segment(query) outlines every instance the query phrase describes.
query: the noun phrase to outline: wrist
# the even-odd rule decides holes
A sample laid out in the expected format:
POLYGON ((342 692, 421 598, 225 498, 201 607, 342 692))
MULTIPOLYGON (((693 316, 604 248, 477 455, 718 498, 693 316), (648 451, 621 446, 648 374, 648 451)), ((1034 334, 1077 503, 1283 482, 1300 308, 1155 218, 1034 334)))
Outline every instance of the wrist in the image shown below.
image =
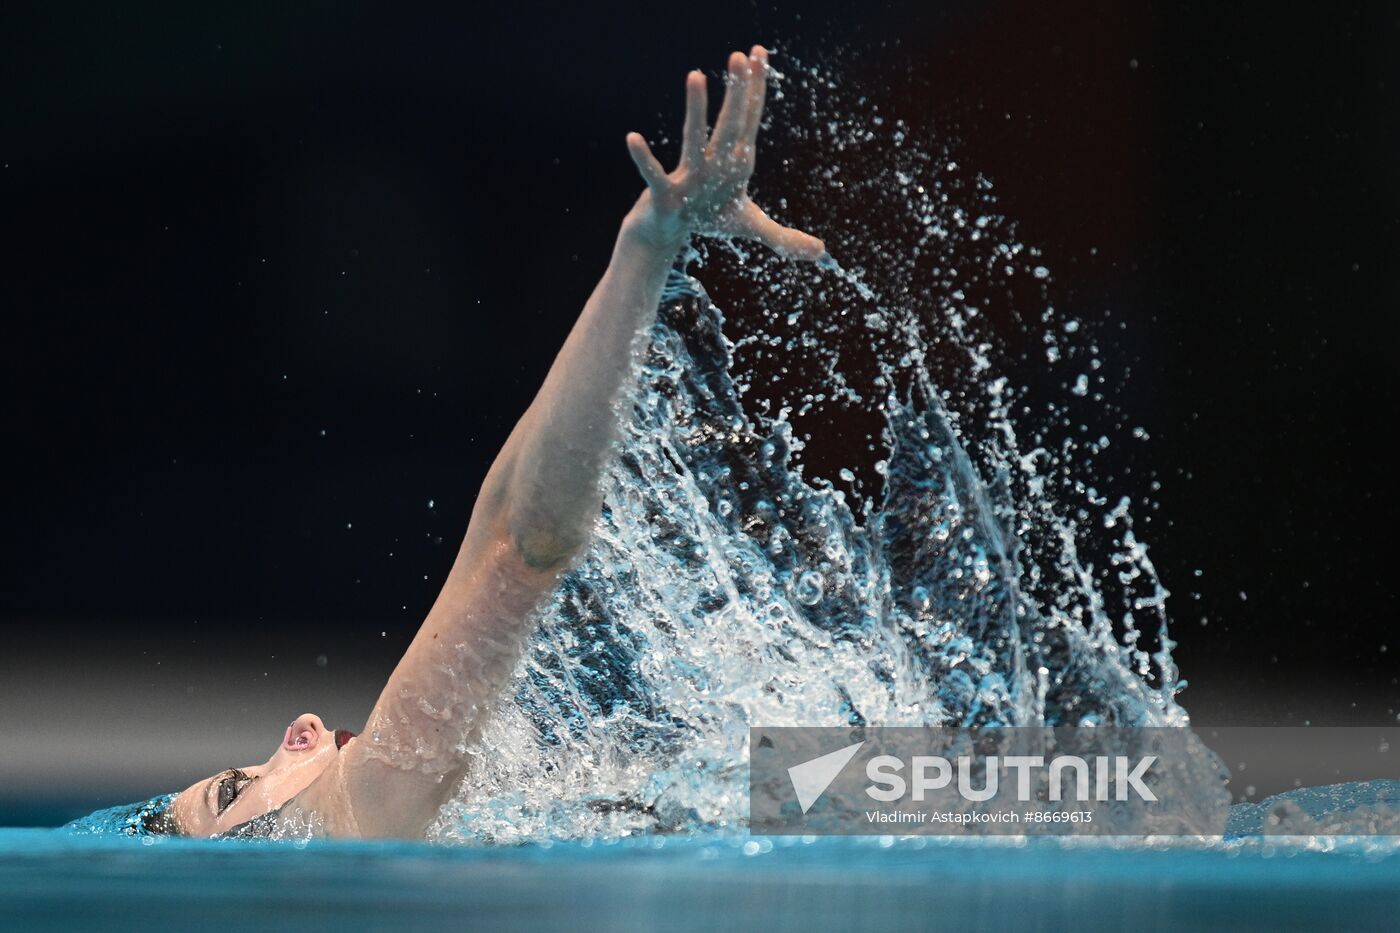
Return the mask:
POLYGON ((683 229, 665 230, 658 224, 650 206, 645 204, 645 194, 623 219, 618 235, 617 248, 641 252, 650 257, 669 264, 680 250, 689 240, 689 232, 683 229))

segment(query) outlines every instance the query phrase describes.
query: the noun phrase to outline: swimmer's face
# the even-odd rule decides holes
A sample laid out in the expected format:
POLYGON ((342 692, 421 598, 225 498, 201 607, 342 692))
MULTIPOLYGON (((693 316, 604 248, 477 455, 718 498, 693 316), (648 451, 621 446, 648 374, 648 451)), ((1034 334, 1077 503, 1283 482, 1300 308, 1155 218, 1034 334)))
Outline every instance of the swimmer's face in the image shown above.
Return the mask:
POLYGON ((273 755, 263 764, 226 770, 197 782, 180 794, 170 807, 181 835, 205 837, 225 832, 249 820, 280 807, 314 782, 338 756, 336 736, 328 730, 317 715, 304 714, 291 723, 273 755))

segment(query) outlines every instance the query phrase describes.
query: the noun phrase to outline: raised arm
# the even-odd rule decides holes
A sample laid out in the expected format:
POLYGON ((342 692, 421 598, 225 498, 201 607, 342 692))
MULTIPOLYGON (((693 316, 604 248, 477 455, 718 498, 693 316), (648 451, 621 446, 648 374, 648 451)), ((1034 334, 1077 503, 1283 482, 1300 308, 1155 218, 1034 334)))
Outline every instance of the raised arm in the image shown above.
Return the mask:
POLYGON ((727 88, 713 134, 706 135, 706 83, 702 72, 690 72, 686 82, 687 106, 679 166, 667 174, 638 133, 628 134, 627 146, 648 186, 624 220, 607 269, 588 301, 532 403, 511 434, 483 482, 460 552, 442 592, 387 684, 362 735, 345 748, 335 765, 293 802, 302 815, 313 814, 332 835, 419 836, 451 791, 484 719, 513 671, 535 610, 585 544, 600 506, 600 475, 619 430, 615 405, 634 343, 651 327, 670 264, 692 233, 758 239, 786 256, 814 260, 825 254, 820 240, 772 221, 747 197, 766 85, 767 53, 757 45, 749 57, 735 51, 729 59, 727 88))
POLYGON ((754 166, 754 153, 766 85, 766 51, 756 46, 749 58, 736 51, 729 62, 729 87, 712 137, 706 141, 706 81, 698 70, 686 77, 687 105, 680 162, 674 173, 666 174, 639 133, 628 134, 627 146, 648 187, 624 221, 608 268, 564 345, 532 405, 500 455, 508 462, 507 529, 523 558, 532 566, 547 569, 565 564, 586 539, 598 509, 598 475, 619 427, 612 406, 622 381, 632 344, 651 325, 669 267, 692 232, 756 237, 789 254, 815 259, 824 251, 820 240, 772 222, 749 198, 745 189, 754 166))

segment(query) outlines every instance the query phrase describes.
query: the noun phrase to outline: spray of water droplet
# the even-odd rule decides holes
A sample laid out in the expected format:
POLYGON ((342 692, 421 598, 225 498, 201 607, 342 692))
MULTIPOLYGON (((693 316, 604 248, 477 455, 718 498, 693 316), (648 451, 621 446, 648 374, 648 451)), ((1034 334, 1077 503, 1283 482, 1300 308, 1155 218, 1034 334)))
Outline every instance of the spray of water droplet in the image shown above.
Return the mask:
POLYGON ((506 698, 484 729, 467 778, 433 830, 437 838, 509 840, 738 828, 745 821, 748 725, 933 724, 1184 724, 1163 587, 1134 525, 1129 499, 1100 491, 1094 463, 1111 445, 1085 406, 1112 405, 1073 386, 1047 402, 1016 378, 1016 344, 1039 370, 1072 363, 1101 371, 1099 337, 1082 315, 1062 324, 1049 300, 1050 268, 998 210, 990 181, 965 168, 948 140, 926 138, 815 67, 789 63, 770 96, 793 157, 775 163, 763 183, 787 194, 773 208, 782 220, 819 231, 835 257, 812 268, 704 242, 667 284, 661 315, 635 368, 620 450, 604 481, 604 507, 590 548, 545 608, 506 698), (825 480, 804 457, 834 421, 864 418, 871 428, 825 480), (730 286, 723 312, 698 277, 730 286), (822 154, 822 165, 801 161, 801 152, 822 154))

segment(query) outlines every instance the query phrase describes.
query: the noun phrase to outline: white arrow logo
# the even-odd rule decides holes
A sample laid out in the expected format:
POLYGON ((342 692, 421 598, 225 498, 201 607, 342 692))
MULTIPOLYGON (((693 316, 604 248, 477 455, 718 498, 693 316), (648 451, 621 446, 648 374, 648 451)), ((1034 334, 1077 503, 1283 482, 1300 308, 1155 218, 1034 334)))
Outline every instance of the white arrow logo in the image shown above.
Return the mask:
POLYGON ((820 756, 789 768, 788 772, 799 802, 803 815, 809 810, 855 755, 864 743, 862 741, 837 751, 820 756))

